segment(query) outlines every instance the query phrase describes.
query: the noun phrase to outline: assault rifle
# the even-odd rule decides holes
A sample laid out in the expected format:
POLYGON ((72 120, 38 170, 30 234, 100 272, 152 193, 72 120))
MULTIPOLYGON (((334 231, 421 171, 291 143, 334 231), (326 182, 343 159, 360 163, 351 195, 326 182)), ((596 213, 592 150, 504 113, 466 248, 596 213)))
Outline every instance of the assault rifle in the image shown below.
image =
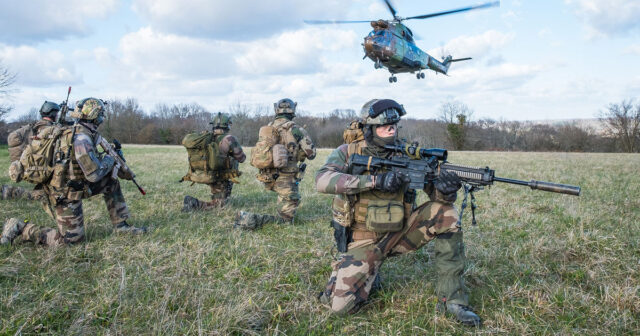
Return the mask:
POLYGON ((107 154, 112 156, 115 160, 115 165, 112 171, 112 178, 117 180, 118 176, 117 175, 120 170, 122 170, 124 174, 131 176, 131 180, 136 186, 142 195, 146 195, 145 190, 139 185, 135 179, 135 175, 131 169, 128 166, 121 150, 121 145, 118 140, 114 140, 114 147, 106 140, 101 136, 99 136, 98 143, 107 154))
POLYGON ((68 101, 70 94, 71 90, 71 86, 69 86, 67 95, 66 100, 62 103, 61 104, 61 111, 59 112, 55 121, 56 124, 63 125, 70 125, 72 124, 66 122, 66 116, 68 112, 69 108, 68 107, 68 101))
MULTIPOLYGON (((374 172, 382 168, 405 174, 410 180, 408 187, 416 190, 423 189, 427 184, 436 180, 443 169, 454 173, 460 177, 464 186, 465 198, 462 205, 461 215, 466 205, 467 195, 471 193, 472 209, 473 213, 475 208, 475 199, 473 192, 487 186, 493 185, 494 182, 500 182, 528 186, 532 189, 578 196, 582 189, 578 186, 533 180, 529 181, 505 178, 495 176, 495 170, 485 167, 473 167, 454 164, 446 162, 448 154, 446 149, 434 148, 426 149, 413 144, 402 143, 393 145, 386 145, 384 148, 402 154, 389 159, 353 154, 349 159, 349 166, 352 174, 359 175, 367 171, 374 172)), ((473 223, 475 226, 475 212, 473 214, 473 223)))

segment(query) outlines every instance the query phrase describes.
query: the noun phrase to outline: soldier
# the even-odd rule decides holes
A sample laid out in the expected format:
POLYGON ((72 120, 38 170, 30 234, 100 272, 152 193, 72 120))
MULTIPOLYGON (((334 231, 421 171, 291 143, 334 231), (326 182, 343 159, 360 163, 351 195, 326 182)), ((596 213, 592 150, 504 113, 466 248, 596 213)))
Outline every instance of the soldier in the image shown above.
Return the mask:
MULTIPOLYGON (((106 204, 112 224, 117 232, 126 232, 134 234, 146 233, 146 228, 131 227, 126 221, 129 217, 129 211, 124 199, 118 180, 110 177, 115 163, 113 156, 99 154, 96 147, 100 135, 96 130, 104 119, 104 102, 95 98, 86 98, 77 102, 75 110, 71 113, 71 117, 77 119, 77 123, 72 127, 64 131, 60 139, 59 153, 69 153, 66 174, 61 174, 61 180, 56 179, 55 172, 51 181, 43 185, 43 189, 54 208, 58 229, 48 228, 38 228, 32 223, 11 218, 4 225, 0 244, 9 244, 20 235, 25 240, 48 246, 77 243, 84 239, 84 223, 82 205, 82 199, 98 194, 102 194, 106 204)), ((118 174, 121 178, 132 179, 120 170, 118 174)))
MULTIPOLYGON (((45 101, 39 111, 42 119, 32 124, 26 125, 10 134, 8 140, 11 161, 19 160, 21 154, 25 146, 31 142, 33 136, 35 136, 45 127, 53 125, 61 108, 58 104, 49 101, 45 101)), ((31 200, 39 197, 41 193, 37 191, 29 191, 22 187, 7 185, 0 185, 0 199, 4 200, 25 198, 31 200)))
POLYGON ((364 135, 364 139, 340 146, 331 153, 326 162, 316 174, 316 187, 319 192, 334 194, 332 224, 339 252, 343 252, 337 261, 332 264, 333 270, 325 289, 319 296, 322 303, 329 304, 334 312, 342 314, 356 312, 366 301, 376 281, 381 264, 389 257, 417 250, 435 238, 435 269, 439 279, 436 286, 440 310, 455 316, 458 321, 466 325, 479 326, 482 320, 468 307, 468 290, 464 284, 463 274, 465 263, 463 247, 463 234, 458 222, 458 213, 453 205, 461 184, 459 177, 453 173, 443 172, 436 181, 423 188, 431 200, 415 207, 416 191, 407 188, 408 177, 391 171, 378 172, 374 175, 351 175, 347 158, 354 153, 387 159, 395 154, 385 149, 385 145, 394 143, 397 136, 397 125, 402 115, 406 114, 403 106, 390 99, 374 99, 364 104, 361 114, 364 135))
MULTIPOLYGON (((210 123, 213 125, 213 136, 212 141, 216 143, 217 152, 218 158, 222 165, 222 170, 207 171, 211 176, 212 182, 208 183, 211 191, 211 201, 207 202, 199 200, 191 196, 185 196, 182 212, 186 212, 194 210, 206 209, 210 209, 224 206, 228 198, 231 194, 233 183, 237 183, 236 178, 240 176, 238 165, 246 160, 246 156, 241 146, 236 138, 229 133, 232 122, 230 114, 218 112, 210 123)), ((191 170, 183 180, 189 180, 191 170)), ((207 136, 209 132, 201 134, 207 136)))
MULTIPOLYGON (((277 163, 267 167, 256 165, 256 158, 257 147, 253 150, 251 164, 260 168, 257 179, 263 183, 266 190, 278 193, 278 217, 267 215, 254 214, 247 212, 239 212, 234 227, 246 229, 255 229, 270 221, 277 221, 292 224, 294 220, 295 212, 300 203, 299 182, 303 177, 306 164, 298 165, 299 161, 303 163, 306 159, 313 160, 316 155, 315 145, 305 130, 293 122, 297 104, 290 99, 284 98, 274 104, 275 120, 260 130, 261 138, 265 129, 274 133, 274 139, 271 139, 274 150, 269 146, 268 150, 281 154, 273 153, 273 161, 278 161, 282 164, 277 163), (281 151, 276 151, 275 148, 281 148, 281 151)), ((256 147, 261 143, 260 140, 256 147)))

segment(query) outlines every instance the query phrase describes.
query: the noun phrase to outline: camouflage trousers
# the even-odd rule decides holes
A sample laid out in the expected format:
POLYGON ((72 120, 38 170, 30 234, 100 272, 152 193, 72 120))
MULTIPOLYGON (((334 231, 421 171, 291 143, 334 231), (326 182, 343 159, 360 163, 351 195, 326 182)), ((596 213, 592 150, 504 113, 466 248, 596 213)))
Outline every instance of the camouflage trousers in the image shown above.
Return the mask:
POLYGON ((321 298, 331 305, 333 311, 340 314, 355 312, 367 300, 373 284, 381 265, 387 257, 403 254, 417 250, 435 238, 435 266, 438 279, 436 285, 436 291, 440 300, 464 305, 468 305, 468 291, 464 284, 463 276, 465 261, 464 249, 462 239, 462 232, 457 224, 458 214, 454 207, 437 202, 426 202, 415 210, 411 215, 402 231, 387 234, 377 239, 369 239, 357 240, 349 244, 347 252, 341 255, 340 259, 332 264, 333 271, 321 298))
MULTIPOLYGON (((23 229, 22 238, 38 244, 49 246, 57 246, 63 244, 70 244, 79 242, 83 240, 85 236, 84 227, 84 219, 82 205, 82 200, 55 199, 50 195, 49 199, 53 207, 58 228, 39 228, 30 223, 23 229)), ((111 222, 115 226, 129 218, 130 214, 120 187, 119 181, 106 177, 96 183, 89 185, 93 195, 102 194, 107 207, 111 222)))
POLYGON ((266 189, 278 193, 278 199, 277 201, 278 207, 277 211, 279 216, 285 221, 289 221, 293 220, 297 208, 300 202, 301 197, 299 193, 299 186, 296 177, 296 173, 280 173, 277 179, 273 182, 264 183, 266 189))
POLYGON ((211 200, 225 200, 231 196, 233 186, 233 182, 229 180, 222 180, 209 184, 211 195, 211 200))

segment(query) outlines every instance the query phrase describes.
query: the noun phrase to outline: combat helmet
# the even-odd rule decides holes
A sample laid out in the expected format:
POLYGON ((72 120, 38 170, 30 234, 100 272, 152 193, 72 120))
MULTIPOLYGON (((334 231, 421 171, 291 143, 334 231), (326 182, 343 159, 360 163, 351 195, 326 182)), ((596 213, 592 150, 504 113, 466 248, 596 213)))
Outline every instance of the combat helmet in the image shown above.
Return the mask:
POLYGON ((402 116, 406 115, 406 112, 403 106, 395 101, 390 99, 372 99, 363 105, 361 112, 361 123, 364 125, 380 125, 393 124, 399 122, 402 116))
POLYGON ((90 97, 77 101, 75 109, 70 113, 70 117, 78 119, 91 121, 98 125, 101 123, 104 118, 105 106, 103 101, 96 98, 90 97))
POLYGON ((41 107, 39 111, 41 117, 45 117, 54 118, 61 109, 61 107, 57 104, 53 102, 47 101, 45 101, 41 107))
POLYGON ((288 98, 282 98, 284 99, 280 99, 277 103, 274 103, 274 110, 276 115, 286 114, 290 114, 295 115, 295 111, 296 109, 297 103, 288 98))
POLYGON ((214 129, 220 128, 225 129, 229 129, 232 124, 232 119, 230 115, 226 113, 220 112, 218 112, 209 124, 212 124, 214 129))

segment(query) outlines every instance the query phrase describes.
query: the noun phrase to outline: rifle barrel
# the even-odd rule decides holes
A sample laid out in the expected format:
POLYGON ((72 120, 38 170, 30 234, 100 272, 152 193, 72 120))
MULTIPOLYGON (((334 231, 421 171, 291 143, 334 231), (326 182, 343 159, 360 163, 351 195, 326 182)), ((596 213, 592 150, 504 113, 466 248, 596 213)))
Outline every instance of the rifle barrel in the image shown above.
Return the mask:
POLYGON ((538 181, 534 180, 528 181, 512 179, 507 178, 495 177, 494 180, 500 182, 521 185, 528 186, 534 190, 540 190, 571 195, 580 196, 581 191, 581 187, 577 186, 549 182, 543 181, 538 181))

